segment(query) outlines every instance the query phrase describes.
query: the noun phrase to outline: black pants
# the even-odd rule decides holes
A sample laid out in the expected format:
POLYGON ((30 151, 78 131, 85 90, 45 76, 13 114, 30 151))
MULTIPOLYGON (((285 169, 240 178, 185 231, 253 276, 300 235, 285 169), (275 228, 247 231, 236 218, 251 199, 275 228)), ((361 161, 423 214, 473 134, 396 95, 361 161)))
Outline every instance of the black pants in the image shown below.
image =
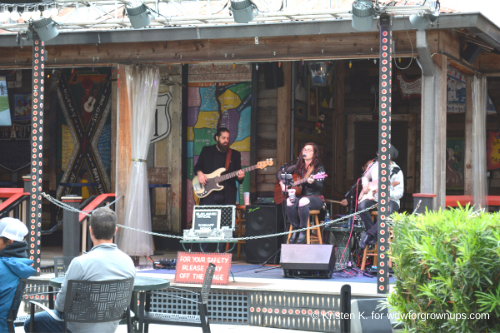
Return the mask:
MULTIPOLYGON (((219 191, 214 191, 208 196, 204 198, 200 199, 200 206, 207 205, 224 205, 225 198, 224 195, 224 190, 219 191)), ((199 247, 202 252, 217 252, 221 253, 225 252, 226 246, 227 243, 200 243, 199 247)))
MULTIPOLYGON (((368 234, 374 237, 376 237, 378 230, 378 224, 374 223, 372 219, 369 211, 367 211, 359 214, 364 224, 368 234)), ((363 210, 374 205, 374 204, 378 202, 371 200, 365 200, 358 204, 358 211, 363 210)), ((390 201, 389 214, 399 211, 399 206, 395 201, 390 201)))
POLYGON ((287 215, 290 222, 294 229, 307 227, 307 223, 309 216, 310 210, 321 210, 324 204, 324 202, 317 196, 307 196, 303 197, 296 197, 295 202, 290 206, 286 206, 287 215), (299 202, 301 198, 306 198, 311 202, 307 205, 299 207, 299 202))

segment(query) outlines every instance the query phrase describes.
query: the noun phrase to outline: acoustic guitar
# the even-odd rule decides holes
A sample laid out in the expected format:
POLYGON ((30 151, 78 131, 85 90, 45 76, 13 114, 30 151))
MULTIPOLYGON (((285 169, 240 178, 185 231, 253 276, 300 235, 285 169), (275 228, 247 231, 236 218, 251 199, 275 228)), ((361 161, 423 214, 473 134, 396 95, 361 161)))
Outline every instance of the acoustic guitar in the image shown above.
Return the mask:
MULTIPOLYGON (((294 186, 290 188, 287 188, 287 190, 291 189, 295 189, 296 191, 296 196, 300 196, 301 194, 302 188, 301 184, 305 183, 309 179, 323 179, 329 176, 324 172, 322 172, 315 175, 311 175, 311 176, 307 178, 301 179, 301 177, 295 174, 292 175, 293 179, 294 186)), ((277 180, 275 187, 274 194, 274 198, 275 204, 281 204, 284 200, 284 195, 281 189, 281 187, 278 181, 277 180)))
MULTIPOLYGON (((220 168, 209 174, 206 174, 207 181, 205 185, 199 182, 198 176, 195 176, 192 181, 193 191, 197 197, 202 198, 208 196, 211 192, 216 191, 222 190, 225 186, 219 185, 219 183, 232 178, 237 177, 239 170, 227 174, 221 175, 227 169, 223 168, 220 168)), ((262 161, 253 166, 242 169, 244 173, 258 169, 263 169, 269 166, 272 166, 274 162, 272 159, 267 159, 266 161, 262 161)))

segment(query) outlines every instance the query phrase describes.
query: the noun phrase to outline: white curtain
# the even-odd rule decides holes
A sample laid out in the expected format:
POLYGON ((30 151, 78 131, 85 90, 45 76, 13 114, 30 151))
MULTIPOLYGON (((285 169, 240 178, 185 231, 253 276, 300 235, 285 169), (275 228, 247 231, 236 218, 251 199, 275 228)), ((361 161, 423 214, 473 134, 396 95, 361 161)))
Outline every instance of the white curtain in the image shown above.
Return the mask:
MULTIPOLYGON (((130 131, 132 146, 132 158, 125 200, 123 225, 147 231, 152 231, 149 193, 146 161, 151 137, 159 86, 159 68, 155 66, 128 66, 125 70, 128 97, 131 115, 131 126, 130 131)), ((117 236, 117 244, 120 249, 131 256, 145 256, 153 254, 152 235, 122 228, 117 236)))
POLYGON ((477 209, 479 205, 487 211, 488 211, 487 195, 488 193, 486 172, 487 174, 487 161, 486 152, 487 148, 486 137, 486 112, 487 106, 486 99, 487 97, 486 90, 487 92, 486 77, 479 77, 475 75, 472 84, 473 114, 472 121, 472 155, 473 163, 472 174, 473 178, 472 191, 474 202, 477 209))

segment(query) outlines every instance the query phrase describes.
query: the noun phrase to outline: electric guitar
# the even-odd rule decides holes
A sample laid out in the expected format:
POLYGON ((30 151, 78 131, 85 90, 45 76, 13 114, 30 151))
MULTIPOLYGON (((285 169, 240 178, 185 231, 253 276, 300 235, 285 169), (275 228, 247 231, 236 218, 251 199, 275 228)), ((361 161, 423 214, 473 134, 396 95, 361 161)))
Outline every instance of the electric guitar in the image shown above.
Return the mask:
MULTIPOLYGON (((324 172, 322 172, 315 175, 311 175, 311 176, 307 178, 301 179, 301 177, 295 174, 292 175, 294 184, 292 188, 287 188, 287 192, 290 189, 295 189, 296 191, 296 196, 300 196, 301 194, 302 188, 301 184, 302 184, 308 181, 308 179, 323 179, 329 176, 324 172)), ((274 200, 276 204, 281 204, 284 200, 284 196, 281 189, 281 185, 277 182, 276 182, 274 194, 274 200)))
MULTIPOLYGON (((198 176, 195 176, 192 181, 193 191, 197 197, 202 198, 207 196, 213 191, 218 191, 222 190, 225 186, 219 185, 219 183, 232 178, 237 177, 239 170, 220 176, 227 169, 223 168, 219 168, 213 172, 206 175, 207 181, 205 185, 199 182, 198 176)), ((255 165, 241 170, 245 173, 257 169, 263 169, 274 164, 273 159, 268 159, 268 160, 259 162, 255 165)))
MULTIPOLYGON (((378 181, 372 181, 374 182, 369 182, 368 185, 369 191, 366 193, 365 194, 361 193, 359 197, 358 203, 360 203, 365 200, 375 200, 374 196, 378 189, 378 181)), ((401 183, 399 182, 392 182, 391 185, 394 186, 398 185, 401 183)))

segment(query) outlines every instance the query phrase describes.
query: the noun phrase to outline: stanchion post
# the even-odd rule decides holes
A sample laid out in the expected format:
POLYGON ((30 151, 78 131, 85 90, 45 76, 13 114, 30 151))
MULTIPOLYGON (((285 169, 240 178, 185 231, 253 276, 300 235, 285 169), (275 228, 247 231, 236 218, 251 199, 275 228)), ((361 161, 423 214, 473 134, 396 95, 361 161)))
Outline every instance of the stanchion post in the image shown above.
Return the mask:
MULTIPOLYGON (((63 210, 63 257, 77 257, 79 254, 80 232, 79 213, 67 210, 63 210)), ((81 203, 82 197, 74 195, 69 195, 61 198, 62 202, 74 208, 78 209, 81 203)))
POLYGON ((350 325, 351 303, 351 285, 344 285, 341 287, 340 298, 341 315, 340 324, 340 333, 350 333, 351 331, 350 325))

